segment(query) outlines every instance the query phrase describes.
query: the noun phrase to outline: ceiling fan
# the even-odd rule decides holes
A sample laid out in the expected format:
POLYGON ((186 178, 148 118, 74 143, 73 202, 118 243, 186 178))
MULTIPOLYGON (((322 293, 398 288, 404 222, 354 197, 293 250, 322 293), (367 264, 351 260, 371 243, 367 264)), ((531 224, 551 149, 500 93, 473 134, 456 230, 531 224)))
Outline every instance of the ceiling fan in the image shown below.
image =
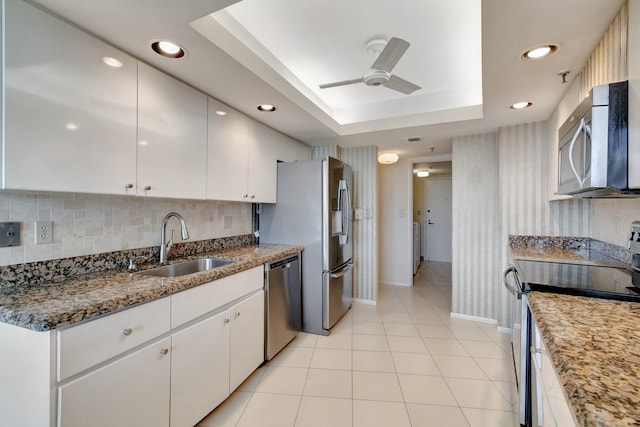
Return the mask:
POLYGON ((411 43, 399 38, 393 37, 388 42, 383 39, 376 39, 372 40, 367 43, 367 50, 369 53, 376 54, 377 58, 371 66, 371 71, 365 74, 361 78, 330 83, 319 85, 319 89, 324 89, 360 83, 364 83, 369 86, 383 86, 400 92, 408 95, 422 87, 417 85, 392 74, 391 71, 409 47, 411 43))

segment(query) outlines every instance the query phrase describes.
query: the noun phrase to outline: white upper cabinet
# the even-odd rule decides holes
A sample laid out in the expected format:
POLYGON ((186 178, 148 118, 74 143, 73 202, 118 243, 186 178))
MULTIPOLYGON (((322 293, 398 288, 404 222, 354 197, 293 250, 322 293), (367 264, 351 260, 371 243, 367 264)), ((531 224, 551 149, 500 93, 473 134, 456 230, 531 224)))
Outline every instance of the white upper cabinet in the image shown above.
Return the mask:
POLYGON ((277 141, 278 133, 235 110, 209 97, 208 167, 207 180, 207 199, 254 202, 275 202, 277 182, 277 141), (220 112, 227 113, 220 116, 220 112))
POLYGON ((207 142, 207 99, 206 95, 163 73, 141 62, 138 67, 138 157, 137 194, 143 196, 194 199, 206 199, 207 142))
POLYGON ((207 198, 217 200, 246 201, 248 180, 248 150, 247 127, 248 118, 237 111, 209 97, 208 120, 208 159, 207 182, 207 198))
POLYGON ((279 134, 275 131, 257 122, 250 119, 248 129, 249 129, 248 136, 249 166, 248 175, 248 198, 250 202, 256 202, 275 203, 277 190, 277 141, 279 134))
POLYGON ((5 125, 3 143, 2 189, 59 191, 118 194, 135 194, 136 164, 136 103, 137 63, 135 59, 38 9, 21 1, 9 1, 5 3, 4 56, 5 125))
POLYGON ((312 159, 312 151, 311 147, 297 141, 285 135, 280 134, 278 139, 277 152, 277 157, 278 161, 286 162, 310 160, 312 159))

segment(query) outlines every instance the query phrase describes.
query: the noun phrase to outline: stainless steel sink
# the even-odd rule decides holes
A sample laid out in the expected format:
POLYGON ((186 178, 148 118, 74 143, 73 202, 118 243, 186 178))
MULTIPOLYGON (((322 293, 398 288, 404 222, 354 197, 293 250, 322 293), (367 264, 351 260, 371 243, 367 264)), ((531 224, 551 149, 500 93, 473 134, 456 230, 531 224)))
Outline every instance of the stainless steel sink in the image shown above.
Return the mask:
POLYGON ((174 277, 186 275, 209 270, 236 262, 235 260, 223 258, 207 257, 164 266, 138 272, 136 274, 161 277, 174 277))

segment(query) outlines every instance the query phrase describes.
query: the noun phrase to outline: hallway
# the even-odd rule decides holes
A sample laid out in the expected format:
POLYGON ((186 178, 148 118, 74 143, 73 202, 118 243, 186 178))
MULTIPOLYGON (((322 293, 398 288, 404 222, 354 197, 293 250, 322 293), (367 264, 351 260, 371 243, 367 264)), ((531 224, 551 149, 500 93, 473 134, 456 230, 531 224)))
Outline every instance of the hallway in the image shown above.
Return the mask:
POLYGON ((355 304, 327 338, 302 333, 273 360, 259 369, 223 404, 198 425, 205 427, 236 426, 245 427, 326 427, 410 427, 512 427, 516 424, 511 411, 515 390, 509 335, 497 332, 496 326, 450 317, 451 297, 451 263, 423 263, 414 279, 414 287, 380 286, 378 305, 355 304))

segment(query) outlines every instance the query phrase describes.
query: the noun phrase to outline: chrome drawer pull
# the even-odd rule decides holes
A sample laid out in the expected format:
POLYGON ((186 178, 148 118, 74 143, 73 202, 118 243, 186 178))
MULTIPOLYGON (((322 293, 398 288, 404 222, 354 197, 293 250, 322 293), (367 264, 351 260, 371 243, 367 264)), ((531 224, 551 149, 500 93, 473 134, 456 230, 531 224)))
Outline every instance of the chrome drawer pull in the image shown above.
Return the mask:
POLYGON ((164 348, 160 350, 160 354, 163 355, 167 355, 169 351, 167 348, 164 348))
POLYGON ((133 331, 133 329, 129 328, 127 328, 122 331, 122 333, 123 335, 128 336, 132 335, 133 331))

